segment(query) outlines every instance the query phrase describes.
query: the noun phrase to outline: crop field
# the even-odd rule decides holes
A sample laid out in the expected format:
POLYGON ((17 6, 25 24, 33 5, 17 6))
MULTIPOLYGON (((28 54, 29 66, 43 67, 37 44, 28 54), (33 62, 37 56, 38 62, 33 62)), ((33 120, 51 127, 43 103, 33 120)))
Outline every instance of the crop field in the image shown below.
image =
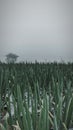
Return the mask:
POLYGON ((0 130, 68 130, 73 127, 73 63, 67 63, 69 64, 61 63, 55 63, 57 62, 51 63, 39 63, 35 62, 37 63, 22 63, 10 64, 0 63, 0 130))

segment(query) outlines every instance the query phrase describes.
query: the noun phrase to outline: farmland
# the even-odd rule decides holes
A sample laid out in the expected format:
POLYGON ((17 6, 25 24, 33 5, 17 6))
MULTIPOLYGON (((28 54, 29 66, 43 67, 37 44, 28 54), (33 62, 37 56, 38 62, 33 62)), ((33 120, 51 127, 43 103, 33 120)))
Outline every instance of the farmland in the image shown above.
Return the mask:
POLYGON ((68 130, 69 128, 73 128, 73 63, 67 63, 69 64, 61 63, 39 63, 35 62, 37 63, 26 63, 10 64, 0 63, 0 130, 68 130))

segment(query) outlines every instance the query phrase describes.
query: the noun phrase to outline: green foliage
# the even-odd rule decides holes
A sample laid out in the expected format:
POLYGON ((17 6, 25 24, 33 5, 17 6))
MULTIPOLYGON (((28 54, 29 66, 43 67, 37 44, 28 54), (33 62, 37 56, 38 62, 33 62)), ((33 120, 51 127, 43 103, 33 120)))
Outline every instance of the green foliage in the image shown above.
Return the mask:
POLYGON ((9 125, 11 129, 12 130, 16 128, 19 130, 50 130, 51 128, 54 130, 66 130, 73 126, 73 86, 72 88, 73 80, 73 64, 71 63, 67 64, 59 63, 61 64, 53 63, 38 63, 32 64, 26 63, 20 64, 0 64, 0 126, 2 130, 7 130, 9 125), (3 120, 2 113, 4 112, 4 108, 5 104, 7 107, 7 111, 9 114, 8 120, 4 120, 5 123, 6 121, 6 125, 4 125, 3 120))

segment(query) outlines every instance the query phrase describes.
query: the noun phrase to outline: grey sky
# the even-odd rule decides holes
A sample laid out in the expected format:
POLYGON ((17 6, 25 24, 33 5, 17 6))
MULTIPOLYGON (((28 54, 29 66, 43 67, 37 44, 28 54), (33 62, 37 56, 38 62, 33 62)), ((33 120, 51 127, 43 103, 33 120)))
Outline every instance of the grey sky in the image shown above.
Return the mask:
POLYGON ((19 60, 23 61, 21 60, 33 61, 37 59, 39 61, 45 61, 45 60, 49 61, 56 60, 60 60, 62 59, 66 61, 73 61, 73 0, 0 0, 0 59, 3 60, 4 60, 5 57, 4 56, 10 52, 12 52, 17 54, 20 56, 19 59, 19 60))

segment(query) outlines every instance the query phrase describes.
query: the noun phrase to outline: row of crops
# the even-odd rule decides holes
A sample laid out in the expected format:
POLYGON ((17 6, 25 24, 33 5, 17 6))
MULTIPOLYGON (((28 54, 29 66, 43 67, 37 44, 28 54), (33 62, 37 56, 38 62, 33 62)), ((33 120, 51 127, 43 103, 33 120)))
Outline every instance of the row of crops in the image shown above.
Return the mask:
POLYGON ((0 63, 0 130, 68 130, 73 127, 73 63, 63 64, 65 63, 34 63, 26 63, 12 64, 8 64, 0 63))

